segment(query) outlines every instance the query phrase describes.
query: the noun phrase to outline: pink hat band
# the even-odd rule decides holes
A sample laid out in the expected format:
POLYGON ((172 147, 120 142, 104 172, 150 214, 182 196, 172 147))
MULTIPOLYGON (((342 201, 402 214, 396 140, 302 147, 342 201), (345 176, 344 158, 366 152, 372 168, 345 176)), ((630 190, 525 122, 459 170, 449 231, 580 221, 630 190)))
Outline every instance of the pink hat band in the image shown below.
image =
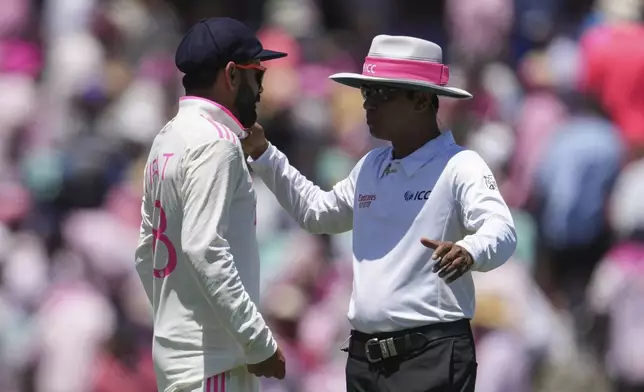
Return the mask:
POLYGON ((390 79, 402 79, 426 82, 441 86, 447 85, 449 78, 449 67, 439 63, 425 61, 371 57, 366 57, 363 67, 362 75, 390 79))

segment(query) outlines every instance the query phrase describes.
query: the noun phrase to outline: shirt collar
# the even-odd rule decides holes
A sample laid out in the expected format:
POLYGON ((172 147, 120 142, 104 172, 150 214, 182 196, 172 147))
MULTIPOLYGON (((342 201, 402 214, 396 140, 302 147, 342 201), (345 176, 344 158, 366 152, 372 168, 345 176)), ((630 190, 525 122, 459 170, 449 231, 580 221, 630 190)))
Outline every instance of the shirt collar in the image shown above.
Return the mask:
POLYGON ((449 146, 455 144, 455 141, 451 131, 445 131, 439 136, 429 141, 411 154, 401 159, 395 160, 391 159, 391 154, 389 154, 389 158, 387 164, 397 162, 399 163, 405 173, 410 177, 418 170, 433 158, 439 153, 449 146))
POLYGON ((179 99, 179 110, 186 109, 194 109, 211 121, 215 121, 223 124, 237 134, 236 130, 243 130, 244 128, 237 118, 224 106, 208 99, 195 96, 184 96, 179 99))

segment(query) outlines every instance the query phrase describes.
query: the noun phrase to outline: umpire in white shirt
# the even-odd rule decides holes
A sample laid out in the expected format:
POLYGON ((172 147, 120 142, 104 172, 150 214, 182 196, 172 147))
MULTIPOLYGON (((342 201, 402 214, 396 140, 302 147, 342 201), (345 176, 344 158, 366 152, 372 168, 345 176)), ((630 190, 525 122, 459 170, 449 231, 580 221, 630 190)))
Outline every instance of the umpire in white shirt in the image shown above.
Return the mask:
POLYGON ((382 392, 474 391, 477 365, 470 321, 474 314, 475 298, 471 271, 487 272, 503 264, 516 249, 516 235, 512 217, 498 189, 491 171, 479 155, 456 144, 450 132, 440 132, 437 122, 438 96, 465 100, 472 97, 467 91, 447 86, 450 71, 442 62, 442 49, 435 44, 418 38, 380 35, 374 39, 361 74, 341 73, 329 77, 335 81, 361 90, 370 132, 376 138, 390 141, 392 146, 373 150, 361 159, 346 179, 335 185, 331 191, 323 191, 290 166, 286 157, 266 140, 260 126, 255 127, 243 144, 251 166, 273 192, 280 203, 303 228, 313 233, 339 233, 353 230, 353 290, 348 315, 353 328, 348 348, 349 355, 346 370, 348 392, 382 392))

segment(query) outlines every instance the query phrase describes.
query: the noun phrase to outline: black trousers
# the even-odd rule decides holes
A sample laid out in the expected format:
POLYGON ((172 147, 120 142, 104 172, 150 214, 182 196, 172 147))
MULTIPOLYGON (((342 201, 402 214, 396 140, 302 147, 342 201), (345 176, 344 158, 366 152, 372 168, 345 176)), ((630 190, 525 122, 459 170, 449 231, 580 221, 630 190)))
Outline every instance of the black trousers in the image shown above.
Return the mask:
POLYGON ((410 357, 396 358, 390 358, 376 364, 372 364, 365 360, 349 355, 346 367, 346 374, 347 392, 474 392, 477 365, 473 338, 471 334, 437 339, 430 342, 421 350, 410 357))

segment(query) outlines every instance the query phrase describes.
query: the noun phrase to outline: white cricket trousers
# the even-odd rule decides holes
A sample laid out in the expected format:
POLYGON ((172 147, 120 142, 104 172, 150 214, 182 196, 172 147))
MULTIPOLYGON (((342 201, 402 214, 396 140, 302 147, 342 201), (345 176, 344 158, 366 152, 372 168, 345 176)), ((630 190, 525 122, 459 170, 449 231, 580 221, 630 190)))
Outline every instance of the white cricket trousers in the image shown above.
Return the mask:
POLYGON ((197 385, 192 389, 188 388, 187 391, 194 392, 260 392, 260 380, 254 375, 248 372, 246 367, 240 367, 205 379, 201 384, 197 385))

